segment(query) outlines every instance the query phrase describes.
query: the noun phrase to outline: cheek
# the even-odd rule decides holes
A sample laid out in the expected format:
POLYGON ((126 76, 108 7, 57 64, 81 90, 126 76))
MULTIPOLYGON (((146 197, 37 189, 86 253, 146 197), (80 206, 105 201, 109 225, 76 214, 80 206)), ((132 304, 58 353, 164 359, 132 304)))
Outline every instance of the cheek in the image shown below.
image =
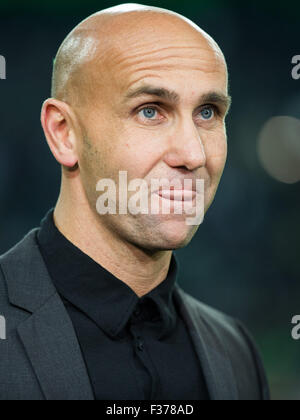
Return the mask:
POLYGON ((136 130, 133 129, 129 130, 125 130, 119 135, 118 150, 118 160, 121 168, 128 171, 128 175, 137 178, 141 178, 145 177, 161 158, 162 150, 162 141, 149 132, 144 132, 141 130, 136 130))
POLYGON ((96 115, 86 121, 86 131, 88 138, 88 144, 83 142, 83 151, 82 155, 84 158, 85 166, 89 168, 97 177, 112 178, 118 168, 120 151, 119 150, 119 131, 117 125, 112 123, 114 122, 109 119, 101 118, 96 115))
POLYGON ((221 176, 224 169, 227 157, 227 138, 225 129, 221 129, 217 132, 215 132, 208 135, 205 144, 207 163, 207 168, 212 178, 218 178, 221 176))

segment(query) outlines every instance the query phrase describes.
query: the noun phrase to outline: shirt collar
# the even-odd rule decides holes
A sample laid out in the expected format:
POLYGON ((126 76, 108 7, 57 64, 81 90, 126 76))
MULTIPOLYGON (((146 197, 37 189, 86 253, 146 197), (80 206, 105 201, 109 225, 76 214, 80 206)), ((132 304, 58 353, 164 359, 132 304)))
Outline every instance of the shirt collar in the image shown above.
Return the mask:
POLYGON ((173 253, 168 274, 165 280, 154 289, 141 298, 127 285, 83 252, 67 239, 55 226, 53 216, 54 209, 50 209, 41 222, 37 237, 41 252, 53 282, 59 294, 65 299, 82 311, 110 336, 115 337, 121 335, 130 318, 135 319, 133 315, 138 306, 142 308, 141 320, 155 322, 160 339, 171 333, 176 324, 176 313, 173 300, 173 293, 178 271, 178 263, 173 253))

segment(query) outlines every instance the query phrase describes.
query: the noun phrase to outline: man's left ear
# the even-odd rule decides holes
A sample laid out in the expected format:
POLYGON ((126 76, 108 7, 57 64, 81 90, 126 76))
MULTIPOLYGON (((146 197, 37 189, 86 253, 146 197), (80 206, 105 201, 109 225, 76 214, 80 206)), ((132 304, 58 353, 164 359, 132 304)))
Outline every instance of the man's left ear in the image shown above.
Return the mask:
POLYGON ((41 122, 49 148, 57 161, 62 165, 69 168, 73 168, 78 163, 77 144, 77 136, 76 117, 70 106, 66 103, 53 98, 48 98, 43 104, 41 112, 41 122))

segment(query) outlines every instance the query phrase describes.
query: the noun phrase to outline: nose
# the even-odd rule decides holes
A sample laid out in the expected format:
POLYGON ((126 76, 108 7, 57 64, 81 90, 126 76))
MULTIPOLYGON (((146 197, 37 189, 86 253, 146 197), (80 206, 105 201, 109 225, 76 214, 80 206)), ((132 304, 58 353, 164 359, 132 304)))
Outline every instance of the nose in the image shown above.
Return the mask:
POLYGON ((167 164, 172 167, 186 167, 190 172, 206 165, 206 155, 204 145, 202 141, 199 128, 197 127, 192 119, 187 119, 175 126, 174 132, 170 135, 169 146, 164 159, 167 164))

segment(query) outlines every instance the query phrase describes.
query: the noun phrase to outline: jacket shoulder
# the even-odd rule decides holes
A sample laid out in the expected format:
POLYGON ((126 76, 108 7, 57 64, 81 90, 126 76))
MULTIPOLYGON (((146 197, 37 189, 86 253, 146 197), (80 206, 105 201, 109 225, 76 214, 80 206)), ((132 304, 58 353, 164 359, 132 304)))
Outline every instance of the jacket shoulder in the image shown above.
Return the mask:
POLYGON ((34 295, 35 291, 26 287, 26 281, 28 268, 31 264, 35 265, 34 250, 36 246, 35 237, 36 228, 28 233, 15 245, 0 257, 0 315, 5 324, 5 334, 4 339, 0 340, 0 400, 43 400, 44 398, 34 372, 32 366, 19 335, 18 328, 31 316, 31 312, 23 309, 22 302, 30 298, 34 295))
POLYGON ((43 260, 36 238, 36 234, 39 228, 35 228, 30 231, 14 246, 4 254, 0 256, 0 270, 2 274, 2 282, 6 283, 7 292, 11 303, 20 308, 33 312, 41 306, 51 295, 55 293, 55 289, 52 283, 43 260))
POLYGON ((259 351, 251 334, 241 321, 214 308, 204 303, 182 290, 181 291, 185 297, 185 301, 187 305, 192 307, 195 315, 194 321, 202 332, 210 348, 218 349, 222 348, 226 353, 230 361, 237 383, 240 399, 256 399, 269 400, 270 396, 268 383, 261 356, 259 351))
POLYGON ((33 228, 27 233, 23 236, 24 237, 8 250, 0 256, 0 264, 11 260, 16 259, 20 256, 31 247, 33 247, 37 246, 36 239, 35 241, 36 235, 36 234, 39 230, 39 228, 33 228))
POLYGON ((17 274, 17 269, 19 273, 27 268, 23 266, 24 258, 24 254, 29 254, 32 249, 37 246, 35 239, 36 232, 38 231, 38 228, 34 228, 27 233, 22 239, 7 251, 0 256, 0 308, 8 307, 9 303, 8 297, 9 291, 8 274, 17 274))
POLYGON ((211 329, 218 335, 226 336, 230 339, 239 341, 241 338, 241 334, 239 329, 241 322, 229 315, 204 303, 186 292, 184 292, 186 300, 189 305, 193 306, 196 310, 200 317, 202 322, 211 329))

